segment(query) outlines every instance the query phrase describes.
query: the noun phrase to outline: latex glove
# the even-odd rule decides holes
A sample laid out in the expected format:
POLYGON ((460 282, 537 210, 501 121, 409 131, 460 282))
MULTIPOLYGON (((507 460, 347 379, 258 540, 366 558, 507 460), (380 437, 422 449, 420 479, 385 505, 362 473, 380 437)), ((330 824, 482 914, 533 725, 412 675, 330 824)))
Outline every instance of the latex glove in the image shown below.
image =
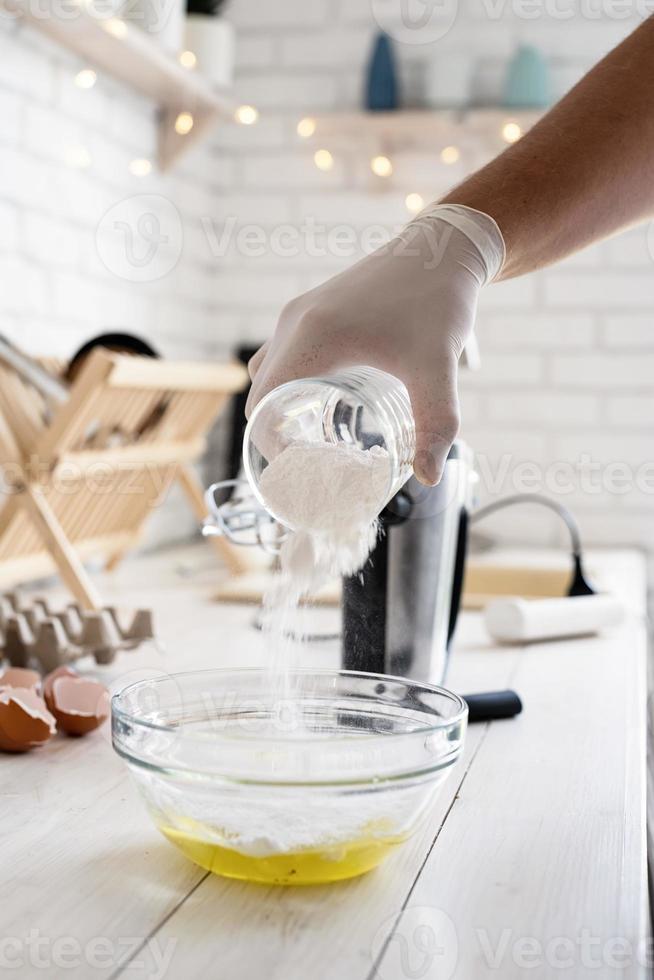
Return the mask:
POLYGON ((461 205, 433 205, 412 220, 397 238, 335 277, 291 301, 282 312, 274 336, 254 356, 248 366, 253 383, 246 409, 246 415, 273 388, 292 379, 329 374, 352 365, 367 365, 389 372, 403 381, 408 389, 416 426, 415 476, 426 485, 439 482, 447 455, 459 429, 457 381, 458 362, 474 326, 479 290, 499 273, 504 260, 504 242, 495 221, 487 215, 461 205))

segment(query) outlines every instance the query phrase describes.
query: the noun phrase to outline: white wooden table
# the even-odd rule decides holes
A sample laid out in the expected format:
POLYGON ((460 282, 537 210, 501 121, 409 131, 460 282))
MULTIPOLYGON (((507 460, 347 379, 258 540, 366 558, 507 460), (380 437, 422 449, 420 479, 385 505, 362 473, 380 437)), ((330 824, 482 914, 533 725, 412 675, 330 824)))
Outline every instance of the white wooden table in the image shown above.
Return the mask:
MULTIPOLYGON (((0 756, 1 808, 0 974, 27 977, 219 978, 223 980, 425 980, 537 977, 648 977, 649 935, 645 835, 645 680, 644 566, 637 554, 596 555, 593 565, 607 583, 615 582, 630 600, 626 623, 607 636, 517 649, 494 649, 477 614, 464 614, 448 683, 462 693, 513 686, 523 696, 525 711, 518 719, 470 727, 464 759, 451 777, 423 833, 368 876, 339 885, 281 890, 220 880, 189 863, 153 828, 104 729, 83 740, 60 738, 31 756, 0 756)), ((100 675, 120 685, 153 671, 263 662, 262 637, 251 626, 253 612, 243 607, 220 607, 207 600, 216 584, 214 557, 204 546, 135 561, 101 586, 121 602, 154 606, 166 652, 151 649, 126 656, 100 675)), ((311 645, 306 660, 315 666, 337 662, 337 643, 311 645)))

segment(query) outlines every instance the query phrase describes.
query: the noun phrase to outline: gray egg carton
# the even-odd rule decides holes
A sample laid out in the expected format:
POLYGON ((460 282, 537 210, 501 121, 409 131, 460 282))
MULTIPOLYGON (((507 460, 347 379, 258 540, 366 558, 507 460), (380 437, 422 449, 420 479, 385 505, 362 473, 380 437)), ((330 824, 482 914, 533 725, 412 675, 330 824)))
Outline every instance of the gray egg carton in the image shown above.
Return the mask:
POLYGON ((42 669, 47 672, 91 654, 99 665, 111 663, 119 652, 133 649, 154 638, 151 610, 142 609, 135 612, 128 627, 122 627, 115 608, 107 607, 97 611, 85 611, 76 603, 68 605, 62 610, 53 610, 46 599, 38 598, 27 602, 14 592, 0 596, 0 653, 15 667, 25 667, 34 660, 38 661, 42 669))

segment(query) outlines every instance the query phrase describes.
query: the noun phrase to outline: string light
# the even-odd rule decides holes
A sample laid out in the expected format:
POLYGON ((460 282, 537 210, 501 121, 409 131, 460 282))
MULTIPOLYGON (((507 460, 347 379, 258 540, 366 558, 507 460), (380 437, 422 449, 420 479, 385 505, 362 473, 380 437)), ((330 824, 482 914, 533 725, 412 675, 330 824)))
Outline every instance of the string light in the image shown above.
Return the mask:
POLYGON ((325 149, 319 149, 314 155, 314 161, 317 168, 323 172, 327 172, 333 169, 334 163, 334 158, 330 151, 325 149))
POLYGON ((190 132, 194 124, 194 120, 192 114, 188 112, 180 112, 177 117, 174 124, 175 131, 180 135, 185 136, 190 132))
POLYGON ((517 142, 522 137, 522 130, 519 124, 514 121, 507 121, 502 128, 502 137, 509 144, 517 142))
POLYGON ((460 152, 458 148, 452 144, 443 148, 440 154, 440 158, 443 163, 447 165, 451 165, 457 162, 460 158, 460 152))
POLYGON ((304 139, 309 139, 315 134, 317 126, 316 120, 310 117, 305 117, 298 122, 297 127, 297 132, 300 137, 304 139))
POLYGON ((85 169, 89 167, 91 163, 91 156, 87 148, 82 145, 71 145, 66 148, 64 152, 64 158, 65 162, 69 167, 77 169, 85 169))
POLYGON ((113 17, 101 22, 103 29, 112 36, 118 39, 122 39, 126 37, 127 33, 127 24, 121 19, 113 17))
POLYGON ((373 158, 370 164, 372 172, 376 175, 382 178, 387 178, 391 176, 393 172, 393 166, 391 160, 386 156, 380 155, 373 158))
POLYGON ((259 115, 258 110, 253 105, 240 105, 235 112, 235 119, 239 124, 248 126, 254 124, 258 121, 259 115))
POLYGON ((145 158, 136 158, 129 163, 129 170, 132 175, 139 177, 147 176, 152 172, 152 165, 151 161, 145 158))
POLYGON ((87 90, 93 88, 97 80, 97 76, 95 71, 89 68, 87 68, 79 71, 76 75, 74 80, 75 84, 78 88, 87 90))
POLYGON ((409 193, 405 199, 405 204, 409 212, 414 213, 420 212, 423 208, 425 203, 423 197, 418 193, 409 193))
POLYGON ((179 62, 185 69, 191 70, 195 68, 197 64, 197 58, 194 52, 190 50, 184 50, 179 55, 179 62))

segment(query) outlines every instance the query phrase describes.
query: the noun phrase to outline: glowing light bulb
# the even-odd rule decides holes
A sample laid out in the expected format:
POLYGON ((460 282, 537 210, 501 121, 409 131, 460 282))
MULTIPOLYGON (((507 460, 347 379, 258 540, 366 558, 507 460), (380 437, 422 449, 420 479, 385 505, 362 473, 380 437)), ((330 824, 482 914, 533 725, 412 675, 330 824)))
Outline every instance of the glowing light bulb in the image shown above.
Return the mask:
POLYGON ((191 70, 195 68, 197 64, 197 58, 194 52, 190 50, 184 50, 179 55, 179 63, 185 68, 191 70))
POLYGON ((460 153, 459 148, 453 145, 450 145, 443 148, 440 154, 440 159, 444 164, 451 165, 457 162, 460 158, 460 153))
POLYGON ((316 120, 310 117, 302 118, 297 125, 297 132, 300 137, 304 139, 309 139, 315 134, 317 126, 316 120))
POLYGON ((334 158, 330 151, 323 149, 319 149, 314 155, 314 161, 317 168, 323 172, 327 172, 333 169, 334 163, 334 158))
POLYGON ((101 22, 102 26, 105 31, 117 39, 122 39, 126 37, 127 33, 127 24, 121 19, 113 17, 101 22))
POLYGON ((420 212, 423 208, 425 203, 423 197, 418 193, 409 193, 405 199, 405 204, 409 212, 414 213, 420 212))
POLYGON ((94 70, 87 68, 79 71, 76 75, 74 79, 75 84, 78 88, 87 90, 92 88, 95 84, 97 80, 97 76, 94 70))
POLYGON ((393 166, 391 160, 386 156, 380 155, 373 158, 370 164, 372 172, 379 177, 386 178, 391 176, 393 172, 393 166))
POLYGON ((139 177, 148 176, 152 171, 152 165, 151 161, 145 158, 136 158, 129 163, 129 170, 132 175, 139 177))
POLYGON ((91 163, 91 155, 87 148, 82 145, 73 145, 66 147, 64 153, 64 158, 65 162, 69 167, 77 169, 85 169, 89 167, 91 163))
POLYGON ((258 111, 253 105, 243 105, 238 107, 235 113, 235 119, 239 124, 248 126, 254 124, 258 121, 259 115, 258 111))
POLYGON ((175 121, 174 126, 175 130, 178 134, 183 136, 188 134, 194 126, 194 120, 192 114, 188 112, 180 112, 175 121))
POLYGON ((509 144, 517 142, 522 137, 522 130, 519 124, 514 121, 507 121, 502 128, 502 137, 509 144))

